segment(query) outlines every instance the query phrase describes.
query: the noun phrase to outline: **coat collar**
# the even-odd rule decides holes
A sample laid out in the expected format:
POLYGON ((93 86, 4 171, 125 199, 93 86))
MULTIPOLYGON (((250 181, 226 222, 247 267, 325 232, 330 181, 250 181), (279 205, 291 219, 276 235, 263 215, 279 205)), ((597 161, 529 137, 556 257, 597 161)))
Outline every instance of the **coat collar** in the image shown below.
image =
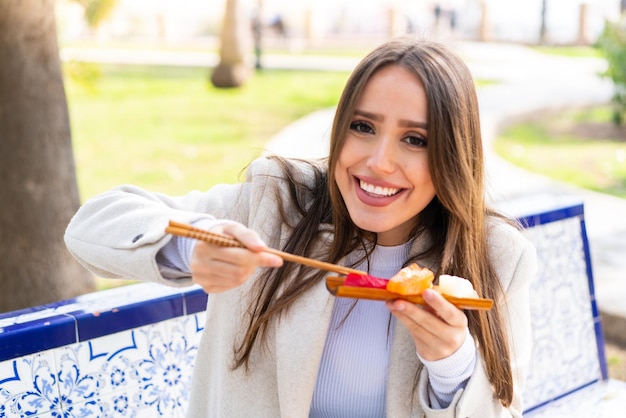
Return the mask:
POLYGON ((416 385, 416 380, 420 362, 419 361, 416 353, 415 344, 411 335, 401 322, 396 320, 395 325, 389 364, 386 398, 386 416, 395 417, 405 417, 411 415, 411 404, 417 402, 416 385))
POLYGON ((276 331, 276 349, 277 383, 280 408, 283 417, 308 417, 329 324, 331 320, 334 298, 326 288, 325 281, 321 280, 306 296, 299 299, 290 309, 288 314, 281 318, 276 331))

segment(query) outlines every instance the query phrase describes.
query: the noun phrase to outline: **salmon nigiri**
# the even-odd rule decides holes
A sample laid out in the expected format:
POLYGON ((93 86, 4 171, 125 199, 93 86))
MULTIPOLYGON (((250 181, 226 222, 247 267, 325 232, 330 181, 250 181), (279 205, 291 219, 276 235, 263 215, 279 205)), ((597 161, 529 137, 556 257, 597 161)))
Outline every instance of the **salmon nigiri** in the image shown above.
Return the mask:
POLYGON ((420 267, 417 263, 414 263, 402 269, 392 277, 391 277, 387 283, 386 289, 390 292, 396 293, 402 295, 412 295, 421 294, 426 289, 431 288, 434 278, 433 272, 427 268, 420 267))

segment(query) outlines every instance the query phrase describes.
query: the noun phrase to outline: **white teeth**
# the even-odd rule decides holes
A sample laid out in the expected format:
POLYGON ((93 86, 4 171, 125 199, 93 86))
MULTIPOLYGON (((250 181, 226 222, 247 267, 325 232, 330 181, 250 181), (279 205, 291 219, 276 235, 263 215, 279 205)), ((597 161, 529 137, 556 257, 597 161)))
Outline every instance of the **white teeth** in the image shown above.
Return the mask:
POLYGON ((376 186, 366 183, 360 180, 360 187, 365 191, 371 194, 374 194, 382 196, 392 196, 401 190, 397 188, 393 188, 376 186))

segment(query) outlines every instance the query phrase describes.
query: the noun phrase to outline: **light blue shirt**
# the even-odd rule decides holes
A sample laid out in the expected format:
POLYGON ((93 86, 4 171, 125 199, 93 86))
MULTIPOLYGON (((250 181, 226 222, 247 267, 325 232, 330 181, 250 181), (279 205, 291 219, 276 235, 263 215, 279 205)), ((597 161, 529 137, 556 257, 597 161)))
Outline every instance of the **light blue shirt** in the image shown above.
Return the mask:
MULTIPOLYGON (((392 332, 395 320, 382 301, 357 300, 349 298, 337 298, 334 304, 332 316, 321 362, 309 417, 314 418, 331 417, 335 418, 344 417, 381 417, 385 415, 386 382, 392 338, 392 332)), ((377 277, 388 278, 401 269, 410 249, 410 243, 392 247, 377 247, 372 254, 370 274, 377 277)), ((355 267, 360 270, 367 271, 367 265, 363 264, 355 267)), ((351 254, 347 261, 355 260, 360 254, 351 254)))

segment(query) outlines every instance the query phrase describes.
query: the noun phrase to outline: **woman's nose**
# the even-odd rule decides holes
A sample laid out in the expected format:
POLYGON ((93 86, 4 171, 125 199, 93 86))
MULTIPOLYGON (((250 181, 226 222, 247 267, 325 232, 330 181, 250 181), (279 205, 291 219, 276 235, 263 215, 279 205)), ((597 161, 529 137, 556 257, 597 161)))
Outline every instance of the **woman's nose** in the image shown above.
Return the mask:
POLYGON ((386 140, 381 138, 382 139, 377 140, 371 149, 371 152, 368 158, 368 167, 375 172, 387 173, 392 172, 396 164, 397 156, 395 151, 392 146, 391 141, 386 140))

